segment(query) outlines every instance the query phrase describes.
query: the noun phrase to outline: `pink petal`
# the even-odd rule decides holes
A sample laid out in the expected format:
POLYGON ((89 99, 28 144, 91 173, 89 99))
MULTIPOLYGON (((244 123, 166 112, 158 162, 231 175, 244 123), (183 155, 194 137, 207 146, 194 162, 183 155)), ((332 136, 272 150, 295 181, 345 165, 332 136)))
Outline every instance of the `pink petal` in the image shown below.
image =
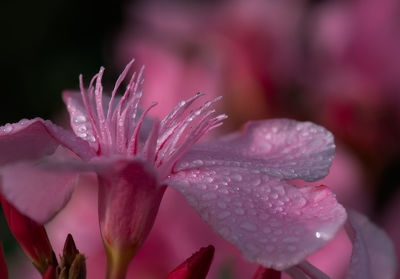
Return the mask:
POLYGON ((45 121, 39 118, 36 118, 32 120, 21 120, 20 122, 13 124, 7 124, 4 126, 0 127, 0 165, 4 165, 23 160, 35 160, 53 153, 59 146, 63 146, 70 150, 83 159, 89 159, 95 155, 86 142, 78 138, 70 132, 63 129, 55 125, 49 121, 45 121))
POLYGON ((371 222, 363 215, 355 211, 349 210, 348 213, 350 226, 346 228, 349 235, 353 243, 353 249, 352 256, 347 277, 349 279, 355 278, 376 279, 388 279, 395 278, 397 267, 397 258, 395 254, 392 242, 383 230, 380 229, 371 222))
POLYGON ((24 163, 20 162, 15 164, 5 166, 0 169, 1 183, 1 189, 5 197, 22 213, 41 224, 45 223, 54 216, 57 211, 64 207, 67 202, 70 198, 76 181, 76 175, 72 173, 56 173, 44 170, 40 168, 39 164, 34 165, 32 162, 24 163))
POLYGON ((285 182, 261 173, 257 170, 252 170, 236 167, 202 167, 179 172, 171 176, 166 182, 184 194, 190 205, 194 207, 205 221, 220 235, 237 246, 247 260, 258 263, 266 267, 275 269, 282 270, 298 263, 333 237, 346 218, 346 213, 343 207, 337 203, 332 193, 325 186, 297 188, 285 182))
POLYGON ((327 175, 335 152, 335 147, 332 134, 321 126, 308 122, 302 122, 286 119, 276 119, 272 120, 258 121, 248 123, 245 127, 243 132, 239 134, 234 134, 217 141, 197 144, 185 154, 175 168, 177 171, 198 166, 199 164, 209 166, 215 165, 238 166, 249 169, 256 169, 279 178, 294 179, 300 178, 306 181, 315 181, 327 175))

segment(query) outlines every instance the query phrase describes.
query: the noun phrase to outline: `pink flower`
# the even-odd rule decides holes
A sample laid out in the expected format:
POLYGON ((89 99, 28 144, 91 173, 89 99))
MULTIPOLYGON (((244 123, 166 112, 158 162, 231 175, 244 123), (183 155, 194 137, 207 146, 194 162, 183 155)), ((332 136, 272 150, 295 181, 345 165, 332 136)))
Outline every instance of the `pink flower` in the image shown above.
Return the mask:
POLYGON ((49 122, 39 119, 27 120, 1 127, 0 138, 2 189, 7 198, 23 213, 42 223, 52 217, 69 200, 73 187, 73 179, 84 170, 97 173, 99 188, 99 215, 101 232, 108 257, 108 278, 123 278, 130 260, 140 247, 151 229, 162 197, 167 185, 180 191, 201 216, 220 236, 236 245, 247 260, 280 270, 285 269, 298 263, 333 237, 346 218, 345 210, 336 201, 333 195, 326 186, 295 188, 288 180, 295 179, 314 181, 325 176, 328 172, 335 149, 332 135, 325 129, 312 123, 281 119, 248 123, 242 132, 229 135, 217 141, 194 144, 208 131, 220 125, 226 115, 212 116, 214 111, 211 107, 219 98, 206 103, 198 109, 188 112, 189 108, 202 94, 181 102, 161 121, 144 118, 149 109, 140 114, 138 106, 142 93, 142 70, 136 80, 132 77, 123 96, 116 98, 116 92, 131 66, 131 61, 120 76, 110 98, 103 95, 101 80, 104 68, 93 78, 86 93, 81 79, 81 94, 67 92, 63 96, 71 117, 71 124, 76 136, 49 122))

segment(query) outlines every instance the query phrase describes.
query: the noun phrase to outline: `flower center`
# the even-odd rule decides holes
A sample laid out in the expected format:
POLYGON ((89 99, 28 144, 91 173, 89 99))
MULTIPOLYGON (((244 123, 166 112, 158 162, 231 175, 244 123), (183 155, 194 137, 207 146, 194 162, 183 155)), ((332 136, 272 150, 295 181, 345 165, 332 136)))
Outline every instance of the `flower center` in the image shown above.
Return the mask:
POLYGON ((211 106, 223 97, 218 97, 211 101, 207 101, 204 105, 194 110, 188 111, 194 102, 205 94, 199 93, 185 101, 181 101, 162 121, 146 118, 147 113, 158 103, 153 104, 143 112, 139 108, 139 103, 141 99, 143 90, 142 86, 144 67, 140 70, 138 75, 134 72, 122 97, 115 97, 118 89, 128 73, 133 63, 133 59, 125 68, 117 80, 110 97, 104 96, 101 80, 105 69, 101 67, 99 73, 93 77, 86 92, 83 85, 82 76, 80 76, 80 85, 82 98, 93 131, 94 141, 97 145, 97 152, 98 156, 118 154, 130 157, 138 157, 153 163, 153 166, 159 169, 163 175, 167 175, 176 161, 195 143, 205 134, 212 129, 221 125, 226 115, 213 116, 215 111, 211 106))

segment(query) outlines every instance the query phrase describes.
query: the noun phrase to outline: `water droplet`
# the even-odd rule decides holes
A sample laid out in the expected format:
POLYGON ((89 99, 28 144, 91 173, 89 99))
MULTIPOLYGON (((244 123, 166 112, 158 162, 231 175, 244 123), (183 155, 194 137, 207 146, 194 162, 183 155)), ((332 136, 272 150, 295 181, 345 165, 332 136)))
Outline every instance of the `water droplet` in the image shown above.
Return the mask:
POLYGON ((96 142, 96 140, 94 136, 92 135, 91 135, 87 137, 87 140, 90 142, 94 142, 92 143, 96 142))
POLYGON ((242 176, 240 174, 234 173, 234 175, 233 173, 231 177, 232 179, 233 180, 238 182, 242 180, 242 176))
POLYGON ((231 215, 232 214, 228 211, 224 211, 220 212, 217 216, 219 219, 223 219, 231 215))
POLYGON ((265 227, 261 230, 266 234, 267 234, 271 233, 271 229, 269 227, 265 227))
POLYGON ((207 201, 208 200, 212 200, 218 197, 217 196, 215 193, 211 192, 210 193, 206 193, 202 195, 202 199, 207 201))
POLYGON ((259 252, 260 250, 257 246, 251 243, 247 243, 246 246, 247 249, 252 252, 255 253, 259 252))
POLYGON ((197 184, 197 188, 201 190, 206 190, 207 188, 208 187, 204 184, 197 184))
POLYGON ((278 194, 276 193, 272 193, 271 196, 273 199, 277 199, 278 198, 278 194))
POLYGON ((245 211, 241 208, 236 208, 235 211, 235 213, 239 215, 243 215, 245 211))
POLYGON ((219 232, 222 237, 226 238, 230 236, 231 232, 231 231, 228 227, 224 227, 220 229, 219 232))
POLYGON ((279 230, 274 230, 273 234, 274 232, 274 235, 281 235, 282 234, 282 230, 278 229, 279 230))
POLYGON ((205 180, 206 182, 210 183, 214 181, 215 180, 211 177, 206 177, 205 180))
POLYGON ((28 125, 29 120, 27 119, 21 119, 18 123, 22 126, 26 125, 27 123, 28 125))
POLYGON ((204 163, 202 160, 196 160, 194 161, 193 162, 193 166, 196 167, 202 166, 204 163))
POLYGON ((11 124, 7 124, 3 127, 3 130, 5 133, 9 133, 13 130, 13 126, 11 124))
POLYGON ((283 238, 282 242, 283 241, 285 243, 294 243, 299 241, 299 238, 294 236, 291 236, 287 237, 283 238))
POLYGON ((86 122, 86 117, 83 115, 79 115, 75 117, 73 121, 75 123, 81 123, 86 122))
POLYGON ((257 186, 261 184, 261 179, 257 178, 253 180, 252 184, 253 186, 257 186))
POLYGON ((249 222, 245 222, 241 224, 240 227, 248 231, 255 231, 257 230, 257 226, 254 224, 249 222))
POLYGON ((77 129, 79 133, 80 132, 86 132, 87 131, 87 127, 85 126, 81 126, 77 129))
POLYGON ((221 201, 218 201, 217 204, 219 208, 224 209, 227 207, 225 202, 221 201))
POLYGON ((293 252, 297 250, 296 246, 291 245, 290 244, 287 248, 288 251, 293 252))
POLYGON ((87 133, 82 133, 78 135, 80 136, 78 137, 85 138, 87 137, 87 133))

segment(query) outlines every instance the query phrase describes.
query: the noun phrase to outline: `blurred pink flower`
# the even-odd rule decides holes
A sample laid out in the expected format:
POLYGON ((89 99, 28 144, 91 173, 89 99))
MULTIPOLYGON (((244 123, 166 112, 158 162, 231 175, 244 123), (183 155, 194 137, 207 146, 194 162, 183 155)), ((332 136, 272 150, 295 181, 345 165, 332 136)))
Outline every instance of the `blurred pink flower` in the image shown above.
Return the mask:
POLYGON ((77 136, 72 135, 48 122, 37 119, 2 127, 0 147, 6 158, 16 163, 1 168, 3 192, 22 212, 41 222, 48 220, 70 197, 72 189, 69 176, 85 171, 97 172, 99 187, 99 211, 100 227, 108 258, 108 278, 123 278, 131 259, 150 232, 163 194, 167 185, 179 190, 207 223, 222 237, 237 246, 247 260, 277 269, 285 269, 299 262, 333 237, 346 218, 345 210, 338 204, 330 191, 325 186, 296 188, 286 180, 293 179, 314 181, 325 176, 328 172, 335 149, 332 135, 325 129, 312 123, 281 119, 248 123, 242 133, 231 134, 220 140, 195 144, 199 138, 211 129, 220 125, 225 116, 210 117, 213 111, 210 107, 218 98, 185 115, 186 111, 201 94, 181 102, 160 122, 154 120, 147 128, 144 117, 149 109, 140 115, 137 107, 141 97, 142 70, 136 82, 133 75, 123 96, 116 98, 116 92, 131 66, 131 62, 118 79, 110 99, 103 95, 101 81, 104 68, 93 78, 86 93, 81 80, 81 97, 75 93, 65 93, 64 98, 71 116, 71 125, 77 136), (59 147, 67 148, 83 160, 78 160, 58 152, 59 147), (36 183, 49 177, 47 189, 40 188, 36 183), (16 154, 8 152, 7 148, 18 149, 21 144, 23 148, 16 154), (59 172, 69 177, 58 177, 59 172), (56 152, 57 157, 46 156, 56 152), (54 197, 49 198, 48 188, 54 197))

